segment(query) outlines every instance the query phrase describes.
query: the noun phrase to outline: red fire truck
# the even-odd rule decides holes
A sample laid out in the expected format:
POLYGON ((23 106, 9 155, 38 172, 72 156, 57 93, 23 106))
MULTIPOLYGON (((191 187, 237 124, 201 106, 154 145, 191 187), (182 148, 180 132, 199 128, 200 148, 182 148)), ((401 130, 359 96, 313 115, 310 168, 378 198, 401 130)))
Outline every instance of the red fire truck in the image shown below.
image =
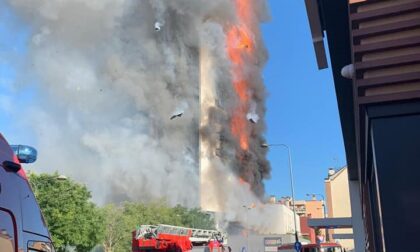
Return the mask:
POLYGON ((4 137, 0 133, 0 252, 34 251, 45 252, 51 252, 55 251, 45 222, 29 183, 24 170, 22 164, 32 163, 36 161, 37 155, 37 150, 29 146, 19 145, 12 145, 11 147, 4 137))
POLYGON ((141 225, 137 230, 133 231, 132 246, 132 251, 135 252, 183 252, 192 250, 193 246, 197 246, 202 247, 204 251, 219 252, 225 251, 226 238, 226 234, 215 230, 194 229, 182 227, 159 224, 160 225, 141 225))
MULTIPOLYGON (((319 244, 306 244, 302 245, 301 252, 343 252, 342 246, 337 243, 321 243, 319 244)), ((294 249, 294 244, 287 244, 279 247, 278 248, 278 252, 296 252, 295 247, 294 249)))
POLYGON ((192 243, 189 238, 190 238, 192 233, 190 229, 165 225, 159 225, 155 226, 151 225, 143 225, 135 231, 133 231, 132 248, 132 252, 148 252, 154 251, 171 252, 175 252, 188 251, 192 249, 192 243))

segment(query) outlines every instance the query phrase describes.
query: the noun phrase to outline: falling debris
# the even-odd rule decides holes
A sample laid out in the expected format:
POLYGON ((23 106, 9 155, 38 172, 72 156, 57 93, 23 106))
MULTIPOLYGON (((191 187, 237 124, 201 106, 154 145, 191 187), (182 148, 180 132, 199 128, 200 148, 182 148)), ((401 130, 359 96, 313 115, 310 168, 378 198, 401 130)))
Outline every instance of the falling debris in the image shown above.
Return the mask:
POLYGON ((155 30, 156 31, 160 31, 162 26, 163 25, 159 22, 156 22, 154 26, 155 30))
POLYGON ((247 116, 247 120, 248 120, 252 123, 256 124, 258 122, 259 118, 259 116, 257 114, 253 113, 248 113, 247 116))
POLYGON ((183 112, 181 112, 176 114, 175 114, 170 117, 170 120, 172 120, 178 117, 181 117, 183 114, 183 112))
POLYGON ((178 117, 181 117, 184 113, 184 111, 188 109, 188 103, 184 100, 181 101, 176 103, 178 104, 174 112, 173 112, 171 117, 169 118, 172 120, 178 117))
POLYGON ((252 123, 258 123, 259 119, 260 119, 259 116, 256 111, 257 111, 257 103, 255 101, 251 101, 249 111, 246 116, 246 119, 252 123))
POLYGON ((258 123, 254 120, 255 119, 250 118, 249 121, 254 124, 258 123))

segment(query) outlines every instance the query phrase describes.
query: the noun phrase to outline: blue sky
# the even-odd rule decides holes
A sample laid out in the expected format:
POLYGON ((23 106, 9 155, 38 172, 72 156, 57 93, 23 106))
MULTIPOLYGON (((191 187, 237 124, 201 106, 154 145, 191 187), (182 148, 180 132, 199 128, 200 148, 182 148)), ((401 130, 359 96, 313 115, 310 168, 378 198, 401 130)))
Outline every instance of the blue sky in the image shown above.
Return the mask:
MULTIPOLYGON (((266 46, 269 52, 270 58, 264 71, 264 77, 269 95, 267 102, 267 113, 266 118, 268 127, 266 136, 269 143, 283 143, 289 145, 291 149, 295 176, 296 197, 300 199, 306 198, 305 193, 324 193, 324 186, 323 181, 329 167, 337 167, 345 165, 345 157, 337 106, 332 77, 331 69, 317 70, 316 62, 303 0, 270 0, 269 3, 272 20, 262 26, 266 46)), ((11 20, 16 23, 16 18, 4 7, 4 1, 0 0, 0 96, 14 91, 9 89, 7 83, 14 80, 16 74, 13 69, 13 64, 19 64, 25 53, 25 45, 30 30, 20 25, 10 26, 11 20), (15 62, 4 61, 6 56, 14 55, 15 62)), ((272 169, 272 178, 266 182, 266 190, 268 195, 273 194, 279 196, 290 195, 290 183, 287 165, 287 150, 281 147, 272 147, 269 153, 272 169)), ((0 121, 2 133, 6 135, 11 142, 20 142, 25 137, 21 134, 25 129, 11 129, 8 121, 12 118, 1 110, 0 121)), ((15 93, 15 101, 24 102, 31 92, 15 93)))
POLYGON ((19 24, 19 21, 16 17, 5 4, 4 0, 0 0, 0 100, 0 116, 1 132, 6 136, 9 141, 18 142, 21 140, 25 139, 24 134, 16 134, 16 131, 20 132, 24 132, 24 129, 15 129, 10 121, 14 119, 9 112, 7 108, 8 105, 19 106, 24 107, 24 103, 28 101, 28 96, 29 92, 15 92, 11 86, 11 84, 17 81, 16 65, 22 64, 26 53, 26 43, 29 35, 29 31, 27 27, 19 24), (12 100, 7 100, 7 97, 13 97, 12 100))
MULTIPOLYGON (((269 52, 270 58, 264 72, 264 77, 269 95, 267 102, 267 113, 266 117, 268 128, 266 136, 269 143, 283 143, 290 146, 292 153, 292 161, 294 168, 296 198, 302 199, 307 198, 306 193, 325 193, 323 182, 329 167, 337 167, 345 165, 345 154, 331 69, 319 70, 317 68, 304 1, 269 0, 272 21, 263 25, 263 34, 266 46, 269 52)), ((287 152, 285 148, 279 147, 272 147, 269 153, 272 169, 272 179, 266 182, 266 193, 281 196, 290 195, 290 182, 287 163, 287 152)))

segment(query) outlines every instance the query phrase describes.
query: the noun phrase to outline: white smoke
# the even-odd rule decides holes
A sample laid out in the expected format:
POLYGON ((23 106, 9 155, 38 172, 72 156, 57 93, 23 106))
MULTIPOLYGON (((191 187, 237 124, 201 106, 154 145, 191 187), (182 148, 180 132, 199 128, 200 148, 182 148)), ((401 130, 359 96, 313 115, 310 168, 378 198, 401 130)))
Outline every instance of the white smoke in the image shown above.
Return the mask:
POLYGON ((38 79, 37 90, 27 122, 37 136, 39 155, 36 169, 40 171, 59 171, 86 183, 92 188, 94 197, 98 201, 146 200, 165 196, 169 202, 193 206, 197 205, 198 189, 197 147, 198 143, 198 95, 199 85, 196 29, 200 18, 194 13, 182 13, 176 9, 182 7, 182 3, 169 5, 162 1, 136 1, 120 0, 80 1, 76 0, 28 1, 10 0, 11 4, 19 15, 23 16, 34 32, 29 45, 28 65, 38 79), (180 120, 169 120, 174 110, 189 110, 180 120), (154 25, 157 19, 161 25, 167 23, 166 29, 154 34, 154 25))
MULTIPOLYGON (((9 4, 26 22, 33 32, 29 44, 27 69, 20 69, 24 79, 34 79, 35 96, 29 109, 22 116, 37 138, 39 157, 35 167, 37 171, 58 171, 87 184, 97 202, 143 201, 165 197, 169 203, 196 207, 199 203, 200 179, 199 172, 199 134, 206 141, 210 152, 221 147, 218 153, 205 154, 219 176, 209 178, 209 183, 222 185, 218 190, 208 192, 226 202, 222 209, 229 213, 245 204, 258 201, 264 192, 263 180, 269 176, 269 166, 263 149, 259 148, 265 126, 263 122, 265 93, 260 74, 266 56, 258 30, 259 23, 266 19, 265 0, 249 0, 255 12, 252 21, 256 32, 253 37, 258 46, 252 64, 244 69, 252 83, 252 102, 248 115, 259 124, 248 126, 251 133, 250 146, 248 153, 237 153, 238 142, 231 136, 229 121, 237 100, 233 91, 230 61, 226 54, 226 27, 237 22, 234 0, 144 0, 140 1, 130 0, 8 0, 9 4), (206 73, 215 85, 216 100, 204 109, 200 107, 200 84, 203 72, 200 54, 203 47, 210 55, 213 68, 207 68, 206 73), (244 178, 249 184, 238 184, 238 177, 244 178), (208 121, 203 125, 202 113, 206 114, 208 121), (243 166, 239 160, 248 160, 243 166)), ((239 214, 228 214, 226 220, 245 219, 239 214)))

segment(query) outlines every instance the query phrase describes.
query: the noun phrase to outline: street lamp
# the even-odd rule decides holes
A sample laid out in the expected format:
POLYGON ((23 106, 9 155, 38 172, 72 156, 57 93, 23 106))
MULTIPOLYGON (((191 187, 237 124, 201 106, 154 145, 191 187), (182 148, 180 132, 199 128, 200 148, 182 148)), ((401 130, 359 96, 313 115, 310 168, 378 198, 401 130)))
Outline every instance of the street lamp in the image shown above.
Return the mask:
POLYGON ((60 175, 56 177, 57 180, 62 181, 69 180, 67 179, 69 178, 64 175, 60 175))
MULTIPOLYGON (((317 197, 315 196, 320 196, 322 199, 322 203, 324 214, 324 219, 327 218, 327 213, 326 209, 325 198, 323 194, 319 194, 313 193, 309 194, 309 193, 305 195, 310 196, 311 196, 315 198, 317 197)), ((328 229, 326 226, 325 231, 326 241, 329 241, 329 234, 328 229)))
POLYGON ((296 243, 300 242, 299 241, 297 228, 296 209, 295 203, 294 186, 293 172, 291 154, 290 148, 288 145, 284 144, 273 144, 263 143, 260 146, 263 148, 276 147, 283 147, 287 149, 288 153, 288 162, 290 178, 290 182, 292 195, 292 201, 294 218, 295 236, 296 243))

